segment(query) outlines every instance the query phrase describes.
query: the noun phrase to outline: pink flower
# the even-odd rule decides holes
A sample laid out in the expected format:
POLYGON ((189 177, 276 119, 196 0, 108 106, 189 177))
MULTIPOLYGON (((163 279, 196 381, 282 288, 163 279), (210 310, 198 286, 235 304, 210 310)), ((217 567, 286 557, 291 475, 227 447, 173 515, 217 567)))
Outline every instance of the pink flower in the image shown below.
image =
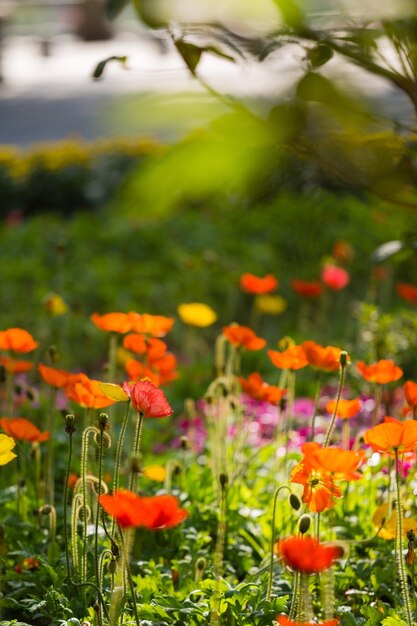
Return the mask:
POLYGON ((341 290, 346 287, 349 283, 350 277, 347 271, 342 268, 336 266, 330 265, 326 265, 323 269, 321 276, 323 283, 330 289, 336 291, 341 290))
POLYGON ((153 385, 150 381, 145 379, 132 384, 125 382, 123 384, 123 389, 130 398, 135 411, 139 413, 143 413, 145 417, 157 418, 169 416, 174 412, 167 401, 163 391, 153 385))

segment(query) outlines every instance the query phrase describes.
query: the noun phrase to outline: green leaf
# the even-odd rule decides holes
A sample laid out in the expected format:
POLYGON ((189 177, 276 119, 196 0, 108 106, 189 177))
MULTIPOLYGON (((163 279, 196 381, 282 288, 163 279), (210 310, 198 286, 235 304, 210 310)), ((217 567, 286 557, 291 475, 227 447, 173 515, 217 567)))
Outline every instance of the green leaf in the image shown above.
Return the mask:
POLYGON ((301 29, 304 25, 304 15, 301 9, 295 1, 291 0, 274 0, 286 24, 292 29, 296 30, 301 29))
POLYGON ((202 55, 203 49, 198 47, 193 44, 184 42, 183 40, 175 40, 175 46, 191 73, 194 74, 197 67, 200 61, 202 55))
POLYGON ((107 64, 111 61, 117 61, 125 65, 127 60, 127 56, 112 56, 98 63, 92 75, 95 80, 99 79, 102 75, 107 64))
POLYGON ((330 60, 333 56, 333 49, 329 46, 323 43, 319 43, 319 44, 312 48, 307 51, 307 58, 309 62, 311 69, 315 69, 322 66, 330 60))
POLYGON ((407 626, 407 623, 397 617, 387 617, 382 621, 381 625, 384 626, 407 626))
POLYGON ((106 4, 105 9, 106 15, 109 20, 112 20, 117 17, 130 1, 131 0, 106 0, 106 4))

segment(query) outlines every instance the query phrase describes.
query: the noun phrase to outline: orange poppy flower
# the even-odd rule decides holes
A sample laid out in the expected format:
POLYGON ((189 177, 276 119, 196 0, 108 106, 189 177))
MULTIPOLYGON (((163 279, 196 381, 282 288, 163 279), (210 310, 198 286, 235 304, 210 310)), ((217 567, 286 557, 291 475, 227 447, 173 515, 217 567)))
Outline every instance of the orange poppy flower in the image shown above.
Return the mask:
POLYGON ((274 275, 269 274, 264 277, 258 277, 255 275, 248 273, 246 273, 241 276, 240 281, 240 286, 242 290, 248 293, 258 295, 263 294, 267 294, 275 291, 279 285, 278 281, 274 275))
POLYGON ((131 314, 129 314, 118 312, 114 312, 110 313, 104 314, 93 313, 90 317, 91 321, 102 331, 119 333, 123 334, 129 332, 132 328, 132 323, 131 314))
POLYGON ((266 341, 255 334, 255 332, 248 327, 236 324, 232 324, 226 327, 223 327, 223 333, 229 342, 236 347, 242 347, 248 350, 253 351, 260 350, 266 345, 266 341))
POLYGON ((117 490, 114 495, 104 495, 100 496, 100 504, 106 512, 116 519, 119 524, 123 527, 141 526, 152 530, 161 530, 175 527, 187 518, 188 514, 185 510, 180 508, 178 499, 174 496, 170 495, 161 495, 150 497, 142 497, 126 490, 117 490))
POLYGON ((401 422, 386 415, 384 423, 378 425, 368 430, 364 435, 364 440, 374 451, 378 452, 387 453, 392 456, 396 453, 401 454, 414 451, 417 445, 417 420, 408 420, 401 422))
POLYGON ((311 537, 291 537, 277 542, 277 551, 279 555, 283 557, 284 563, 292 569, 292 570, 308 574, 318 573, 330 568, 335 560, 341 557, 343 552, 339 546, 322 544, 317 540, 311 537))
POLYGON ((318 298, 322 294, 323 288, 321 284, 317 281, 311 281, 311 282, 295 279, 292 282, 292 288, 294 292, 303 297, 312 298, 318 298))
POLYGON ((24 373, 33 370, 33 363, 29 361, 12 359, 3 355, 0 359, 0 364, 4 367, 7 372, 14 374, 24 373))
POLYGON ((39 344, 35 341, 30 333, 23 329, 19 328, 12 328, 0 332, 0 350, 4 350, 22 353, 30 352, 37 348, 39 344))
POLYGON ((104 408, 113 404, 114 400, 109 399, 100 389, 100 381, 90 379, 84 374, 79 374, 65 389, 66 396, 81 406, 87 408, 92 408, 97 409, 104 408))
POLYGON ((347 480, 356 479, 361 476, 355 471, 363 461, 365 456, 364 452, 355 452, 332 447, 321 448, 316 442, 303 444, 302 451, 305 457, 291 471, 290 482, 304 485, 303 496, 303 501, 307 504, 310 511, 319 512, 332 508, 336 504, 335 500, 342 496, 342 490, 335 484, 335 480, 347 480))
MULTIPOLYGON (((355 417, 361 409, 361 403, 359 399, 348 400, 340 399, 338 404, 336 416, 340 418, 347 419, 355 417)), ((333 414, 336 407, 336 401, 331 399, 326 406, 326 410, 329 414, 333 414)))
POLYGON ((0 426, 5 433, 17 440, 33 442, 43 442, 49 439, 49 433, 45 431, 43 433, 30 421, 24 418, 12 418, 2 417, 0 420, 0 426))
POLYGON ((280 389, 279 387, 267 384, 262 378, 259 373, 256 372, 249 375, 248 379, 241 377, 239 378, 242 389, 242 391, 252 398, 256 400, 268 402, 274 405, 279 403, 286 393, 286 389, 280 389))
POLYGON ((49 385, 58 388, 63 388, 67 386, 79 378, 79 374, 73 374, 66 371, 46 366, 39 362, 38 369, 44 381, 49 385))
POLYGON ((298 370, 308 365, 308 362, 306 354, 302 346, 292 345, 282 352, 272 350, 268 350, 268 355, 273 364, 278 368, 283 369, 298 370))
POLYGON ((301 622, 292 620, 288 617, 284 615, 276 617, 276 620, 280 626, 337 626, 340 622, 336 617, 335 619, 327 620, 324 622, 301 622))
POLYGON ((360 361, 356 364, 356 368, 365 380, 373 383, 384 384, 396 381, 403 376, 403 370, 399 367, 391 360, 387 360, 383 359, 368 366, 362 361, 360 361))
POLYGON ((146 353, 147 349, 147 345, 146 338, 142 334, 136 333, 130 333, 124 337, 123 342, 123 346, 125 349, 135 353, 136 354, 142 354, 146 353))
POLYGON ((123 382, 123 389, 130 398, 135 411, 142 414, 148 418, 157 418, 168 417, 174 412, 167 401, 163 391, 155 386, 148 380, 141 380, 135 383, 123 382))
POLYGON ((412 304, 417 304, 417 286, 412 284, 401 282, 397 284, 396 289, 397 294, 404 300, 412 304))
POLYGON ((306 341, 301 344, 305 352, 309 365, 328 372, 337 371, 340 366, 340 355, 342 351, 341 349, 333 346, 324 347, 312 341, 306 341))
POLYGON ((131 329, 132 331, 153 337, 164 337, 171 329, 176 319, 157 315, 143 314, 140 315, 136 314, 131 316, 132 325, 131 329))
POLYGON ((130 381, 137 381, 141 379, 147 378, 157 387, 159 387, 161 383, 159 375, 153 371, 148 367, 144 366, 141 362, 135 359, 131 359, 126 362, 125 367, 127 373, 130 381))
POLYGON ((413 409, 417 409, 417 384, 411 381, 407 381, 403 386, 405 398, 408 405, 410 407, 413 409))
POLYGON ((164 385, 178 378, 177 365, 177 360, 175 356, 171 353, 166 353, 165 355, 159 358, 149 358, 149 364, 152 369, 157 372, 159 379, 160 384, 164 385))

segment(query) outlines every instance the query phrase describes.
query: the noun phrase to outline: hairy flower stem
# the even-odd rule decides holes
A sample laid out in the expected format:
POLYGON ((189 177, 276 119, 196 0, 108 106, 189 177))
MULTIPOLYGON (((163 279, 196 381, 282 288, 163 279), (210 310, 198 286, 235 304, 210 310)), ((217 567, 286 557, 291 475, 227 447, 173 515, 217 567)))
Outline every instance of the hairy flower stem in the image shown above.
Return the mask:
POLYGON ((99 564, 98 545, 98 533, 100 513, 100 498, 102 487, 102 476, 103 454, 103 437, 104 435, 103 430, 100 430, 99 435, 99 446, 98 469, 98 491, 97 495, 96 516, 95 521, 94 544, 95 569, 96 575, 96 583, 97 587, 101 590, 101 581, 99 564))
MULTIPOLYGON (((133 456, 137 458, 140 453, 140 449, 142 428, 143 424, 144 414, 140 412, 136 423, 136 427, 134 439, 133 452, 133 456)), ((130 478, 129 491, 135 491, 137 482, 137 471, 132 471, 130 478)))
POLYGON ((407 622, 408 626, 413 626, 413 622, 411 604, 409 594, 406 571, 402 546, 402 535, 403 531, 401 497, 400 488, 401 479, 399 467, 399 463, 398 450, 395 450, 396 491, 397 501, 397 516, 396 539, 397 552, 398 570, 401 588, 403 596, 407 622))
POLYGON ((49 504, 54 505, 54 497, 55 467, 54 461, 55 441, 54 433, 55 431, 55 410, 56 388, 50 388, 49 397, 47 421, 47 431, 49 432, 49 436, 47 448, 46 469, 46 499, 49 504))
POLYGON ((382 397, 382 385, 377 383, 375 383, 375 407, 373 412, 372 421, 372 425, 373 427, 377 425, 378 423, 379 414, 379 410, 381 405, 382 397))
POLYGON ((73 431, 68 432, 69 438, 69 447, 67 464, 65 480, 64 486, 63 505, 64 527, 64 541, 66 564, 67 574, 67 578, 70 579, 71 575, 70 565, 69 548, 68 536, 67 521, 67 511, 68 489, 69 478, 71 470, 72 457, 73 447, 73 431))
POLYGON ((129 552, 122 529, 119 524, 118 526, 119 532, 121 539, 122 550, 123 568, 126 571, 129 583, 134 611, 136 626, 140 626, 140 623, 136 598, 136 593, 130 569, 129 560, 129 552))
MULTIPOLYGON (((126 404, 126 409, 124 417, 122 423, 118 439, 116 451, 116 455, 113 479, 112 486, 113 493, 117 492, 119 485, 119 478, 123 447, 126 429, 128 424, 129 413, 130 407, 130 399, 126 404)), ((111 531, 111 535, 114 535, 115 521, 113 517, 111 531)))
POLYGON ((275 490, 273 505, 272 522, 271 529, 271 533, 270 556, 270 562, 268 579, 267 588, 267 596, 266 594, 267 601, 270 601, 271 597, 273 574, 274 557, 275 535, 275 530, 276 514, 277 502, 278 496, 281 490, 286 489, 291 493, 291 489, 287 486, 282 486, 275 490))
POLYGON ((291 605, 289 615, 289 617, 292 621, 296 617, 298 613, 299 604, 300 596, 299 598, 300 576, 300 572, 296 571, 294 575, 294 580, 293 593, 291 605))
POLYGON ((333 431, 336 419, 338 407, 345 378, 346 368, 346 364, 341 363, 340 369, 339 382, 337 393, 335 408, 333 414, 331 421, 329 425, 325 440, 323 446, 323 447, 327 447, 329 445, 330 441, 333 431))
POLYGON ((224 554, 226 540, 227 522, 227 496, 228 478, 226 474, 220 474, 219 478, 220 488, 220 503, 218 524, 214 560, 214 564, 216 583, 213 595, 213 607, 211 613, 210 626, 218 626, 220 623, 220 596, 221 594, 220 581, 223 574, 224 554))
POLYGON ((317 377, 316 388, 314 404, 313 414, 311 426, 311 441, 314 441, 315 435, 315 422, 317 414, 319 401, 320 397, 321 383, 322 373, 320 370, 317 377))
POLYGON ((82 486, 83 508, 83 544, 82 549, 81 572, 81 582, 84 583, 87 579, 87 528, 88 524, 87 511, 87 482, 86 478, 87 474, 88 456, 88 440, 89 434, 99 432, 96 427, 92 426, 85 429, 82 436, 81 457, 81 474, 82 486))

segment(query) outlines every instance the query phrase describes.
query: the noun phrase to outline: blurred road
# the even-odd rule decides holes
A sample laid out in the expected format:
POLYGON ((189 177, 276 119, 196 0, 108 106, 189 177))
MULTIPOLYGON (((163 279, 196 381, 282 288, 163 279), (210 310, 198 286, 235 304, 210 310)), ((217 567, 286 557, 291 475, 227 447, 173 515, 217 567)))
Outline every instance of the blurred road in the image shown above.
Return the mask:
MULTIPOLYGON (((0 84, 0 142, 24 146, 33 142, 58 140, 70 136, 81 136, 88 139, 115 134, 146 133, 149 112, 157 95, 192 91, 204 97, 202 88, 189 76, 176 52, 148 39, 129 33, 104 42, 84 43, 66 35, 55 38, 51 43, 49 56, 42 56, 40 42, 30 37, 9 37, 4 40, 1 65, 4 82, 0 84), (93 82, 91 75, 98 62, 113 55, 129 57, 125 68, 115 61, 108 65, 101 80, 93 82), (135 104, 135 94, 146 95, 147 111, 141 117, 141 106, 135 104), (123 119, 126 109, 130 111, 128 120, 123 119), (123 107, 126 102, 130 103, 130 108, 123 107), (120 104, 122 113, 117 113, 120 104)), ((258 97, 266 103, 273 95, 288 93, 301 73, 302 50, 289 46, 263 63, 234 64, 206 55, 200 66, 200 74, 216 89, 239 96, 254 98, 258 97)), ((395 118, 407 119, 410 115, 410 108, 406 100, 386 83, 333 60, 328 65, 328 72, 343 82, 351 82, 358 90, 363 86, 383 112, 395 118)), ((164 125, 149 129, 154 133, 169 137, 181 132, 173 119, 171 127, 164 125)))

